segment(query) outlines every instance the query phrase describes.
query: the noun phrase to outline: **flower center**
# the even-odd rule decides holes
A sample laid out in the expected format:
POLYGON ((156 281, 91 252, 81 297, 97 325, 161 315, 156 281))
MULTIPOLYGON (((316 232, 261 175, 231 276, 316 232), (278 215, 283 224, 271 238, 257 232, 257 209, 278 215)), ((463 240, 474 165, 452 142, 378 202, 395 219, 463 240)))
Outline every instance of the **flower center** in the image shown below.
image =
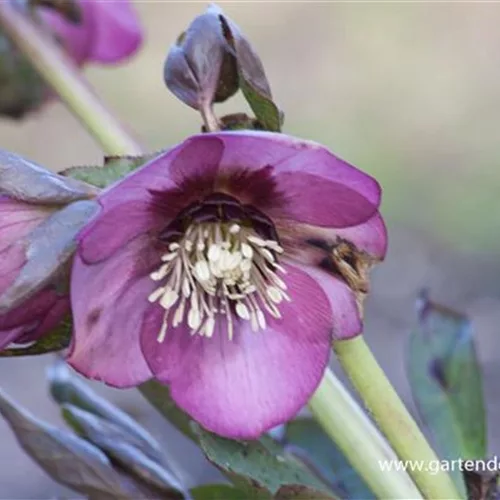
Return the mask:
POLYGON ((159 343, 164 340, 170 323, 174 328, 186 321, 193 334, 209 337, 213 335, 216 322, 222 319, 226 321, 229 340, 233 338, 235 317, 249 322, 253 331, 266 328, 265 309, 274 319, 281 316, 277 306, 284 300, 290 300, 286 290, 286 283, 278 276, 286 271, 276 259, 284 251, 276 239, 266 239, 254 229, 251 219, 223 220, 219 217, 205 217, 210 210, 205 211, 204 221, 194 220, 190 211, 190 223, 181 238, 168 244, 168 250, 162 257, 163 265, 149 276, 161 285, 148 297, 151 303, 157 302, 166 310, 158 339, 159 343))

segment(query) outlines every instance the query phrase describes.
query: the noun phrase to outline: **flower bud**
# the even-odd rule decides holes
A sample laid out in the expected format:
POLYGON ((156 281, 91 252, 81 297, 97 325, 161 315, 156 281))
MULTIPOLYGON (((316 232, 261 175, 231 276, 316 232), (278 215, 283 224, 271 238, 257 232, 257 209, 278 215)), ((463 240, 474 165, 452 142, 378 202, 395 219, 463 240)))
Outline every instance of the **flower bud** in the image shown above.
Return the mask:
POLYGON ((279 130, 283 120, 282 114, 273 101, 270 88, 260 59, 237 25, 225 15, 219 7, 211 5, 206 12, 195 19, 170 50, 164 66, 164 79, 167 86, 179 99, 194 109, 201 110, 211 106, 215 102, 223 102, 241 89, 260 123, 264 129, 279 130))
POLYGON ((164 77, 167 87, 183 102, 195 109, 200 109, 215 102, 221 102, 233 95, 238 89, 238 77, 235 57, 229 51, 222 30, 220 19, 222 12, 217 6, 211 5, 205 13, 195 18, 187 30, 179 36, 175 44, 170 50, 164 66, 164 77))

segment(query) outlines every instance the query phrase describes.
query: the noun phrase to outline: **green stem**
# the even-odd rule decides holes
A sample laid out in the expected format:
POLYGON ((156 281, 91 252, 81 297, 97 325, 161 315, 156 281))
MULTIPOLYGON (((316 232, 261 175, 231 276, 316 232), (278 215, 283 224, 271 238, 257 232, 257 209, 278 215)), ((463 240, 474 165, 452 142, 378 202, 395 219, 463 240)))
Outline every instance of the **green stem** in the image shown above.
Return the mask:
POLYGON ((397 457, 376 428, 331 370, 327 370, 321 383, 309 402, 309 409, 317 421, 354 467, 377 497, 385 500, 394 499, 422 499, 421 495, 409 476, 403 471, 394 470, 381 473, 380 462, 395 461, 397 457))
POLYGON ((87 128, 108 155, 138 155, 142 152, 139 144, 125 131, 120 123, 101 102, 93 92, 86 81, 82 78, 78 69, 68 57, 64 54, 55 41, 44 33, 41 28, 28 18, 9 1, 0 0, 0 29, 25 56, 40 74, 76 116, 87 128))
MULTIPOLYGON (((434 466, 439 460, 377 362, 361 335, 355 338, 334 342, 334 350, 342 366, 355 388, 362 398, 367 408, 402 462, 409 461, 414 467, 408 467, 408 472, 413 478, 424 497, 428 499, 457 499, 461 498, 448 474, 443 471, 436 471, 434 466)), ((386 472, 378 471, 385 477, 386 472)))

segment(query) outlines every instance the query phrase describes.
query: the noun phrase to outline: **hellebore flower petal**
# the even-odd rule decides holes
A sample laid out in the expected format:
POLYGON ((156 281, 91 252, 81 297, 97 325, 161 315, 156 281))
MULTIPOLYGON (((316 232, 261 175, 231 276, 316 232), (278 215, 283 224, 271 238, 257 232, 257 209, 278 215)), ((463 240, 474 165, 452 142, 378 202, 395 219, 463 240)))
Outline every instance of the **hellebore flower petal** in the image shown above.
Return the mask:
POLYGON ((333 319, 331 324, 333 339, 338 340, 347 339, 360 334, 362 330, 362 323, 359 309, 353 292, 346 283, 332 276, 320 269, 309 266, 300 266, 295 263, 293 265, 297 267, 314 279, 318 285, 322 288, 329 301, 332 313, 333 319))
POLYGON ((13 199, 6 196, 0 196, 0 252, 2 252, 12 245, 21 241, 27 234, 44 220, 52 213, 52 209, 46 207, 34 205, 30 205, 18 200, 13 199))
POLYGON ((33 342, 39 339, 59 325, 64 318, 70 313, 70 300, 69 295, 61 295, 52 287, 47 288, 38 293, 41 294, 51 294, 55 297, 55 301, 48 307, 44 316, 40 316, 39 322, 37 326, 33 331, 24 333, 17 341, 19 343, 33 342))
POLYGON ((5 314, 0 315, 0 351, 12 343, 25 343, 37 340, 57 326, 69 311, 69 297, 65 296, 60 296, 51 286, 26 301, 21 305, 5 314))
POLYGON ((294 221, 298 221, 325 227, 345 228, 360 224, 365 221, 377 211, 377 207, 368 201, 363 195, 341 183, 332 182, 325 178, 308 173, 298 172, 287 172, 276 175, 278 189, 287 203, 284 210, 269 212, 271 216, 276 213, 294 221))
POLYGON ((89 61, 107 64, 122 61, 135 52, 139 47, 142 41, 142 31, 136 14, 132 5, 128 0, 112 1, 86 0, 79 0, 78 4, 81 10, 81 21, 77 23, 71 22, 52 10, 44 9, 43 14, 44 20, 56 34, 67 52, 74 60, 79 65, 89 61))
POLYGON ((385 257, 387 250, 388 239, 386 226, 381 215, 377 211, 377 214, 364 223, 359 225, 335 230, 336 235, 343 240, 351 242, 358 250, 367 254, 373 259, 377 261, 382 261, 385 257))
POLYGON ((178 146, 160 154, 135 171, 131 174, 110 187, 102 193, 99 199, 104 206, 134 199, 144 200, 154 192, 167 192, 177 189, 185 188, 187 183, 189 188, 201 182, 208 185, 206 189, 213 189, 214 184, 224 148, 223 142, 218 135, 200 134, 184 141, 178 146))
POLYGON ((161 308, 149 310, 141 337, 143 352, 156 378, 170 385, 172 397, 178 405, 208 430, 229 438, 254 439, 276 425, 292 418, 304 406, 319 383, 328 360, 333 320, 329 301, 316 282, 299 269, 287 265, 287 282, 292 302, 284 304, 281 310, 283 319, 271 319, 264 331, 252 332, 248 322, 238 321, 232 341, 228 339, 225 321, 218 322, 212 338, 191 335, 188 328, 181 326, 168 332, 164 342, 159 343, 156 337, 162 321, 161 308))
POLYGON ((9 288, 15 280, 23 266, 26 264, 26 258, 24 248, 20 245, 12 245, 0 253, 0 294, 9 288))
POLYGON ((92 186, 76 180, 56 174, 34 163, 8 151, 0 150, 0 194, 4 194, 16 199, 36 204, 64 205, 73 201, 91 198, 97 194, 98 190, 92 186))
MULTIPOLYGON (((244 134, 237 132, 228 132, 218 135, 224 140, 224 155, 220 169, 221 175, 228 174, 239 167, 249 171, 261 171, 268 166, 272 167, 275 174, 276 190, 288 202, 284 214, 273 208, 273 214, 277 217, 286 217, 297 221, 328 227, 347 227, 357 225, 364 222, 375 213, 380 203, 381 190, 376 180, 340 159, 322 146, 314 142, 301 140, 275 133, 251 131, 244 134)), ((246 191, 247 176, 233 178, 231 187, 235 192, 246 191)))
POLYGON ((145 310, 150 305, 147 298, 155 286, 148 274, 151 268, 149 256, 151 252, 149 238, 140 236, 115 253, 114 258, 92 266, 86 265, 77 254, 74 260, 71 281, 71 298, 73 313, 74 335, 67 361, 72 367, 87 377, 104 381, 108 384, 118 387, 128 387, 136 385, 152 377, 141 351, 139 338, 145 310))
POLYGON ((257 131, 235 132, 228 131, 218 135, 224 142, 224 156, 221 167, 222 172, 240 166, 249 169, 260 169, 267 165, 273 166, 277 174, 293 172, 308 173, 321 177, 328 181, 340 183, 358 192, 374 205, 379 205, 381 192, 380 187, 376 180, 360 170, 335 156, 325 147, 315 142, 296 138, 277 133, 257 131))
MULTIPOLYGON (((6 348, 24 333, 23 326, 15 327, 11 329, 0 330, 0 352, 6 348)), ((0 321, 1 323, 1 316, 0 321)))
POLYGON ((48 217, 52 211, 44 207, 29 205, 23 202, 9 198, 5 196, 0 196, 0 297, 10 287, 17 277, 21 269, 26 263, 26 245, 24 240, 28 234, 48 217))
POLYGON ((85 10, 92 8, 93 39, 89 56, 89 60, 102 63, 109 63, 121 61, 137 51, 142 42, 142 30, 136 13, 132 3, 126 0, 122 0, 119 2, 89 1, 81 0, 85 15, 85 10))
POLYGON ((216 137, 200 136, 195 140, 187 140, 180 146, 153 159, 131 176, 126 177, 104 192, 99 198, 102 209, 99 217, 88 225, 81 235, 80 249, 82 258, 89 263, 96 262, 109 257, 118 249, 136 236, 156 228, 160 225, 166 226, 171 219, 190 202, 189 197, 182 194, 182 190, 189 190, 192 197, 196 198, 199 190, 205 186, 204 190, 208 194, 213 188, 215 178, 222 153, 222 142, 216 137), (168 203, 159 205, 158 198, 154 193, 169 192, 168 203), (118 225, 122 227, 120 231, 112 230, 118 225))
POLYGON ((28 297, 40 290, 46 285, 54 281, 64 265, 68 262, 76 247, 76 235, 82 227, 97 211, 98 202, 90 200, 83 200, 72 203, 61 209, 52 213, 28 234, 23 238, 22 247, 25 257, 25 263, 18 273, 15 280, 5 289, 0 291, 0 311, 5 312, 20 304, 28 297))
MULTIPOLYGON (((126 203, 113 205, 108 209, 101 209, 101 216, 90 222, 81 232, 78 238, 80 242, 79 249, 82 259, 88 263, 97 263, 109 257, 130 241, 140 234, 156 226, 163 220, 156 211, 152 210, 150 201, 139 201, 133 200, 126 203), (114 230, 116 224, 120 224, 122 228, 121 232, 114 230)), ((102 202, 105 206, 106 202, 104 198, 102 202)))

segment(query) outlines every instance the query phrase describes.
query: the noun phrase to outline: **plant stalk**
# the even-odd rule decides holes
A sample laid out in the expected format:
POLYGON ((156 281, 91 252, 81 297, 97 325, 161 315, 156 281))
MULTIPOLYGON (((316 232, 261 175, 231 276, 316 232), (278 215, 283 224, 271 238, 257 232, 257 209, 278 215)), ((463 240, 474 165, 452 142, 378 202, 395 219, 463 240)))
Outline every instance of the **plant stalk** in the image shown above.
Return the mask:
MULTIPOLYGON (((445 471, 436 471, 435 466, 439 460, 414 420, 402 402, 368 347, 362 335, 351 339, 334 342, 334 350, 342 366, 365 405, 403 464, 409 464, 407 470, 425 498, 434 500, 439 499, 461 499, 451 478, 445 471)), ((379 474, 386 478, 386 471, 382 472, 379 467, 379 474)))
POLYGON ((318 423, 343 453, 377 497, 385 500, 394 499, 421 499, 422 496, 406 472, 397 470, 381 472, 380 463, 398 460, 396 456, 378 430, 329 368, 325 374, 321 383, 309 402, 309 408, 318 423))
POLYGON ((107 155, 141 155, 141 147, 124 129, 117 119, 101 102, 93 92, 89 85, 81 76, 78 68, 63 52, 56 42, 36 24, 23 14, 12 2, 0 0, 0 29, 25 56, 48 84, 100 144, 107 155))

